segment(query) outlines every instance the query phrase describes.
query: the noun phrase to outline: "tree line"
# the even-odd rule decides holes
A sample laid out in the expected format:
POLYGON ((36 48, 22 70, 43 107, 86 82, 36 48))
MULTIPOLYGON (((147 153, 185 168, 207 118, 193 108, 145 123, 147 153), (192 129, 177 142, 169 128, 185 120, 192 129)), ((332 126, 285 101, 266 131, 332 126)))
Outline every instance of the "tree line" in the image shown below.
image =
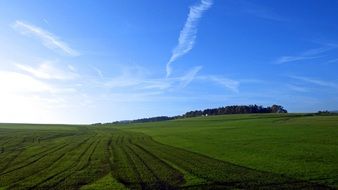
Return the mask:
MULTIPOLYGON (((116 121, 112 123, 114 124, 133 123, 155 122, 158 121, 164 121, 177 119, 194 117, 205 116, 217 115, 236 114, 262 113, 287 113, 287 110, 282 107, 284 106, 278 105, 274 105, 266 107, 255 105, 230 105, 232 106, 227 106, 216 108, 200 110, 190 111, 182 115, 172 116, 173 117, 166 116, 162 116, 145 118, 133 120, 116 121)), ((96 124, 94 125, 100 125, 100 123, 96 124)))
POLYGON ((287 110, 282 107, 283 106, 278 105, 274 105, 266 107, 255 105, 231 105, 233 106, 228 106, 217 108, 201 110, 197 110, 188 112, 182 115, 184 117, 192 117, 201 116, 216 115, 235 114, 239 114, 258 113, 287 113, 287 110))

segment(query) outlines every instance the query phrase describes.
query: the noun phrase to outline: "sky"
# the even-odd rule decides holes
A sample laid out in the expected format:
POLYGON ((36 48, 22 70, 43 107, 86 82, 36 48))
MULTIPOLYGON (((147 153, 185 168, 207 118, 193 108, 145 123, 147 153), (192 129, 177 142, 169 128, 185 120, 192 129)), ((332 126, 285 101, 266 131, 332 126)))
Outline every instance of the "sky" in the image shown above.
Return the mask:
POLYGON ((278 0, 274 1, 266 0, 137 0, 62 0, 56 1, 34 0, 1 0, 0 5, 0 122, 31 123, 72 123, 77 124, 115 121, 165 115, 169 116, 181 114, 192 110, 218 107, 228 105, 243 105, 254 104, 266 106, 277 104, 284 106, 289 112, 314 112, 320 110, 338 110, 338 0, 278 0))

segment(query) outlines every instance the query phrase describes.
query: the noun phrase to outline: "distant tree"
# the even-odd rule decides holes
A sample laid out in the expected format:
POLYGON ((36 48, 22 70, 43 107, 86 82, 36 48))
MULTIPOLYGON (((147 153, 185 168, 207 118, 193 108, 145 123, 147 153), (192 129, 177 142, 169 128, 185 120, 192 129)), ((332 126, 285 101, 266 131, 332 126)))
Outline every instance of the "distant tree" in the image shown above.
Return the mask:
POLYGON ((282 106, 278 105, 272 105, 270 109, 272 110, 270 110, 272 114, 273 113, 287 113, 287 109, 286 111, 282 106))
POLYGON ((316 113, 314 114, 317 115, 327 116, 332 115, 337 115, 337 113, 328 111, 329 110, 325 110, 323 111, 319 111, 316 113))

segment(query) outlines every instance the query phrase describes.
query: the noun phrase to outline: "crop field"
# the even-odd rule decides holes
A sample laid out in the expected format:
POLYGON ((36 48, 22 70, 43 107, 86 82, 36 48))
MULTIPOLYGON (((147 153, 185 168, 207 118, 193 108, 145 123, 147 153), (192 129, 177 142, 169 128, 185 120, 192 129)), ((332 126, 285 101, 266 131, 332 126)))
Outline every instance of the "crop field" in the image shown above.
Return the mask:
POLYGON ((152 136, 154 140, 169 145, 185 149, 238 165, 243 166, 257 170, 280 174, 294 178, 328 185, 338 188, 338 116, 313 116, 298 114, 282 114, 278 115, 270 114, 248 114, 246 115, 230 115, 192 118, 181 120, 153 123, 145 123, 128 125, 130 131, 140 132, 152 136))
POLYGON ((278 116, 274 115, 237 115, 187 119, 153 123, 94 126, 0 124, 0 189, 126 189, 289 189, 334 189, 337 185, 338 166, 337 151, 338 144, 337 139, 338 117, 295 117, 291 115, 278 116), (288 160, 294 155, 298 156, 298 160, 288 160), (285 146, 279 146, 283 141, 285 146), (299 160, 304 160, 301 165, 299 160))

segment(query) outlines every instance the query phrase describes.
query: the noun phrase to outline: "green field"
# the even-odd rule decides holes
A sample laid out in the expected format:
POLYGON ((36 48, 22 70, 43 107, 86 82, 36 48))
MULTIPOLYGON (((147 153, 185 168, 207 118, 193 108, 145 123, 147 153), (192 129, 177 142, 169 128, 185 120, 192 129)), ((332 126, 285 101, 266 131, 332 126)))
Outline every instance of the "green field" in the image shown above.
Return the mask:
POLYGON ((329 189, 338 187, 338 116, 311 116, 291 114, 262 114, 258 115, 231 115, 193 118, 153 123, 131 124, 100 126, 0 124, 0 189, 134 189, 297 189, 329 189))

